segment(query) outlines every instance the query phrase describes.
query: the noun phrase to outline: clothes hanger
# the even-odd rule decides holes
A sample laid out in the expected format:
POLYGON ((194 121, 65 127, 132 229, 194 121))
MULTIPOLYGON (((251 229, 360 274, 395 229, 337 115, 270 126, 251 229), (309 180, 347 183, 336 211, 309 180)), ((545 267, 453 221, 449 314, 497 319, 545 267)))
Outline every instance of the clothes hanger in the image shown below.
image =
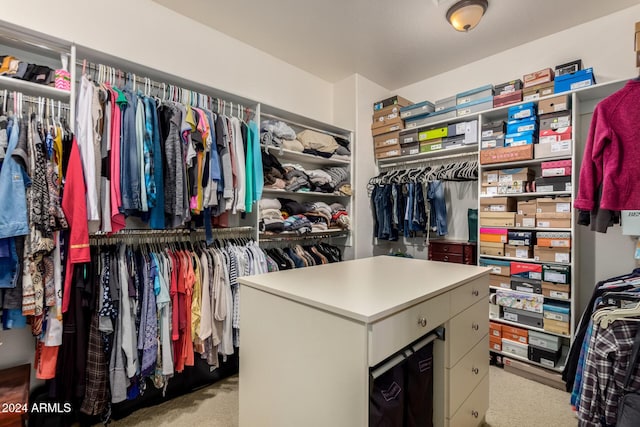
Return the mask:
POLYGON ((597 324, 602 328, 606 328, 615 321, 621 320, 637 322, 640 322, 640 306, 640 302, 633 307, 629 308, 613 308, 607 307, 597 310, 593 315, 593 322, 597 324))

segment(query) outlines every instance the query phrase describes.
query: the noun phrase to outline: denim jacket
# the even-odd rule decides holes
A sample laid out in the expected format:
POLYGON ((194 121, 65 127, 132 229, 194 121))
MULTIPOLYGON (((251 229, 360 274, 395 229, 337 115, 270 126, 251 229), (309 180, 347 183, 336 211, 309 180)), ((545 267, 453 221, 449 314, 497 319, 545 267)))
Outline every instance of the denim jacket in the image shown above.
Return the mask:
POLYGON ((18 142, 19 132, 20 127, 17 120, 14 117, 9 123, 7 129, 9 136, 9 141, 5 158, 0 171, 0 199, 3 203, 3 207, 0 211, 0 238, 5 238, 23 235, 27 235, 29 231, 27 212, 26 189, 31 182, 26 172, 12 156, 12 154, 18 142))

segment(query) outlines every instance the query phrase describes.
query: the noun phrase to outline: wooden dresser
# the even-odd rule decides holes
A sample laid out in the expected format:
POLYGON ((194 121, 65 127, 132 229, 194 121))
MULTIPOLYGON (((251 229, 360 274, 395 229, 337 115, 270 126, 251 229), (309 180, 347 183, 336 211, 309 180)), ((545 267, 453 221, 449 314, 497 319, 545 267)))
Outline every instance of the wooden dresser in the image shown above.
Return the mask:
POLYGON ((433 350, 433 425, 439 427, 473 427, 482 425, 489 402, 489 362, 487 357, 488 327, 486 316, 489 288, 487 268, 387 256, 380 256, 350 261, 239 278, 242 305, 239 390, 239 426, 284 427, 365 427, 369 425, 370 373, 412 343, 432 335, 434 330, 445 327, 445 340, 435 339, 433 350))
POLYGON ((430 240, 429 243, 428 259, 430 260, 470 265, 476 265, 477 263, 476 253, 477 247, 476 243, 471 243, 466 241, 452 240, 441 240, 430 240))

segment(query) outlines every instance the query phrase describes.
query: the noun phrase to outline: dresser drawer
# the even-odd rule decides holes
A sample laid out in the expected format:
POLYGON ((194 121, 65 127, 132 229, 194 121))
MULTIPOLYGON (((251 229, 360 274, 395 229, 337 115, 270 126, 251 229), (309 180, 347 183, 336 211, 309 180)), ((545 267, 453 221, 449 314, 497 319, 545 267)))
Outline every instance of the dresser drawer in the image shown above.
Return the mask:
POLYGON ((489 274, 476 279, 467 284, 459 287, 451 292, 451 314, 455 315, 468 307, 481 300, 486 300, 489 293, 489 274))
POLYGON ((450 370, 450 388, 449 411, 451 415, 455 413, 464 401, 468 398, 470 393, 480 382, 488 372, 489 368, 489 361, 487 355, 488 336, 486 336, 450 370))
POLYGON ((483 299, 450 320, 447 335, 447 339, 449 339, 450 350, 448 367, 452 367, 456 365, 460 359, 484 337, 488 334, 489 326, 489 322, 487 318, 487 301, 483 299))
POLYGON ((489 406, 489 375, 485 375, 479 384, 450 420, 449 427, 476 427, 482 424, 489 406))
POLYGON ((430 259, 434 261, 439 261, 446 262, 457 263, 461 264, 464 263, 464 259, 463 255, 452 254, 448 253, 443 253, 439 252, 437 253, 431 253, 430 255, 430 259))
POLYGON ((420 303, 372 324, 369 330, 369 353, 368 358, 369 366, 374 366, 383 360, 402 349, 430 331, 443 324, 449 319, 450 301, 450 293, 446 293, 420 303))
POLYGON ((429 250, 434 253, 447 253, 454 254, 463 255, 464 251, 464 245, 444 242, 438 242, 431 241, 429 244, 429 250))

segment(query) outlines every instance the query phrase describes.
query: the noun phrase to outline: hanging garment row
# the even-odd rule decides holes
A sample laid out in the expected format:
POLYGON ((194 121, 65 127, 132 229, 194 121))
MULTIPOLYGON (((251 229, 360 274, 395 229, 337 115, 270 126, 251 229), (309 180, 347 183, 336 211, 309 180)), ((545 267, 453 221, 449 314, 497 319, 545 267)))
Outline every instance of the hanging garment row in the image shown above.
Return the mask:
POLYGON ((239 346, 239 308, 238 277, 268 272, 267 258, 256 242, 240 240, 214 241, 214 246, 206 247, 203 242, 170 244, 164 248, 155 243, 136 245, 107 245, 92 248, 92 263, 75 269, 72 302, 66 315, 64 328, 45 322, 43 339, 38 343, 35 366, 38 378, 50 380, 51 397, 76 403, 81 412, 90 415, 106 414, 110 404, 135 399, 151 384, 157 388, 165 388, 170 378, 188 366, 193 366, 195 357, 206 360, 210 366, 216 367, 239 346))
POLYGON ((29 315, 32 332, 37 336, 41 334, 43 321, 47 315, 56 321, 62 318, 62 277, 63 253, 60 249, 61 232, 75 223, 73 215, 74 197, 85 193, 73 188, 77 180, 71 174, 67 174, 67 180, 70 190, 61 198, 62 185, 61 172, 67 170, 72 161, 64 153, 70 153, 73 145, 73 136, 66 126, 68 107, 64 108, 59 104, 56 112, 54 102, 38 98, 28 98, 19 93, 8 94, 5 90, 0 117, 0 146, 5 147, 0 169, 0 199, 5 201, 5 207, 0 212, 0 294, 4 328, 24 327, 29 315))
POLYGON ((578 416, 580 426, 616 426, 620 399, 626 390, 636 391, 640 389, 640 370, 636 364, 631 366, 630 382, 624 386, 625 374, 630 366, 630 358, 635 341, 640 339, 638 335, 640 323, 640 269, 635 269, 631 273, 601 281, 597 284, 578 325, 563 374, 563 379, 566 383, 567 391, 571 391, 571 403, 578 416))
POLYGON ((246 122, 239 118, 212 111, 201 95, 179 98, 170 92, 166 98, 151 97, 151 85, 143 86, 144 91, 135 89, 136 78, 129 74, 122 87, 114 86, 114 81, 99 73, 97 81, 82 73, 77 105, 76 130, 87 190, 87 214, 90 232, 117 232, 126 226, 125 218, 129 216, 139 217, 154 229, 175 228, 194 220, 209 222, 213 216, 224 225, 224 213, 251 212, 253 203, 260 199, 263 184, 258 125, 253 121, 246 122))
POLYGON ((303 244, 286 245, 281 247, 274 247, 265 249, 269 271, 276 271, 300 268, 337 262, 342 261, 342 252, 339 247, 323 242, 315 242, 309 245, 303 244))
POLYGON ((384 171, 369 180, 368 189, 370 193, 370 199, 374 225, 374 239, 396 241, 403 235, 408 238, 427 233, 431 230, 442 236, 448 234, 446 201, 443 181, 470 181, 477 180, 478 174, 478 165, 475 161, 449 163, 437 166, 429 166, 422 168, 384 171))

